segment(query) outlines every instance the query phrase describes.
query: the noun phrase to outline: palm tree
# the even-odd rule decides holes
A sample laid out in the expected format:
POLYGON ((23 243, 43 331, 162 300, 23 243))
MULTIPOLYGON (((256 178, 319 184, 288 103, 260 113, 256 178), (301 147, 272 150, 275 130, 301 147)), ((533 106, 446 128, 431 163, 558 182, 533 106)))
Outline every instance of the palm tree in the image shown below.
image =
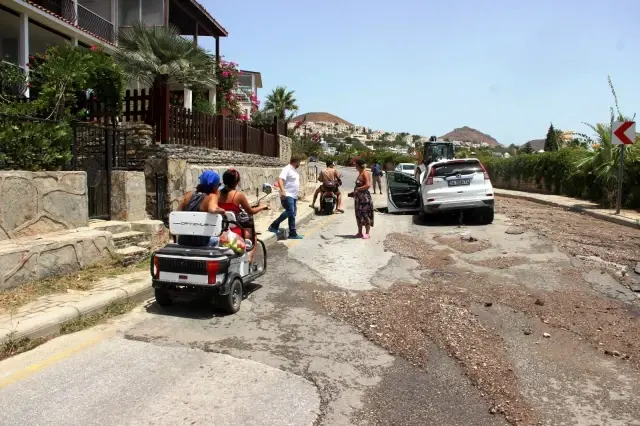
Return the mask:
MULTIPOLYGON (((614 87, 610 78, 608 78, 609 85, 614 99, 614 103, 615 107, 610 108, 610 123, 598 123, 595 125, 584 123, 595 133, 593 137, 585 135, 579 135, 593 147, 594 151, 588 153, 586 157, 578 162, 577 167, 586 174, 595 176, 595 181, 603 185, 612 200, 615 193, 615 189, 618 178, 618 171, 621 149, 619 145, 613 145, 611 142, 611 123, 615 121, 633 121, 636 116, 630 117, 624 116, 619 109, 617 96, 614 87)), ((640 152, 636 144, 628 148, 624 163, 628 164, 640 160, 640 152)), ((623 180, 628 179, 625 173, 623 180)))
POLYGON ((296 105, 296 101, 293 90, 289 91, 285 86, 277 86, 267 97, 265 103, 264 109, 274 111, 277 117, 282 120, 285 120, 287 116, 287 111, 294 112, 298 110, 298 106, 296 105))
POLYGON ((145 27, 141 22, 135 22, 132 27, 122 30, 118 36, 118 48, 115 55, 115 59, 132 80, 154 87, 172 83, 176 83, 192 86, 203 85, 212 88, 215 84, 215 57, 192 41, 182 37, 179 30, 175 26, 163 27, 145 27))

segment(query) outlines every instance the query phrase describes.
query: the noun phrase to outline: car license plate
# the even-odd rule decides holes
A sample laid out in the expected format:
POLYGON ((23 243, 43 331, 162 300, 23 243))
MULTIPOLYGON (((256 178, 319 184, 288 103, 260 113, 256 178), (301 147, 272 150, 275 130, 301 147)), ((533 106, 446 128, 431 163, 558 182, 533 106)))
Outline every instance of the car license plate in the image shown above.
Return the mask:
POLYGON ((448 186, 455 186, 470 185, 470 183, 471 179, 459 179, 455 180, 449 180, 448 182, 448 186))

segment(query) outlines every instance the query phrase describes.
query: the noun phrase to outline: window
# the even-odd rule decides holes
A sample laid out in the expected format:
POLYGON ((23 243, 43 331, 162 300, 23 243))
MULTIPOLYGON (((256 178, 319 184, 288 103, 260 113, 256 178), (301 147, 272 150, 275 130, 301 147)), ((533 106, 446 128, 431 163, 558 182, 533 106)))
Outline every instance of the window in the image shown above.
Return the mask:
POLYGON ((23 66, 25 64, 18 64, 19 58, 20 23, 20 19, 19 17, 0 8, 0 22, 2 22, 2 26, 0 26, 0 59, 4 61, 23 66))
POLYGON ((164 24, 164 0, 141 0, 142 19, 146 25, 153 26, 160 26, 164 24))
POLYGON ((434 174, 437 177, 444 177, 453 176, 458 174, 462 175, 466 175, 476 173, 482 173, 483 171, 480 164, 477 160, 471 160, 467 161, 460 161, 449 163, 445 163, 444 165, 436 166, 434 174))
POLYGON ((164 24, 164 0, 119 0, 119 7, 120 11, 119 16, 119 26, 129 26, 138 21, 142 21, 148 26, 160 26, 164 24))
POLYGON ((140 9, 139 0, 119 0, 118 4, 119 10, 119 26, 130 26, 135 22, 140 20, 140 9))

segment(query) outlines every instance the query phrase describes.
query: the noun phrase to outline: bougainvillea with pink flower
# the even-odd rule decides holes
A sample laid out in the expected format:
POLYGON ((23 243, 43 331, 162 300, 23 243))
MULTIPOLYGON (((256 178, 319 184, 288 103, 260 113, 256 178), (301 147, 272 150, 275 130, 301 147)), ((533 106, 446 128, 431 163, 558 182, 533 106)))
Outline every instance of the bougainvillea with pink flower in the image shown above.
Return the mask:
POLYGON ((237 63, 221 60, 217 66, 216 73, 218 81, 217 88, 216 113, 238 119, 244 115, 241 105, 241 98, 238 94, 240 72, 237 63))

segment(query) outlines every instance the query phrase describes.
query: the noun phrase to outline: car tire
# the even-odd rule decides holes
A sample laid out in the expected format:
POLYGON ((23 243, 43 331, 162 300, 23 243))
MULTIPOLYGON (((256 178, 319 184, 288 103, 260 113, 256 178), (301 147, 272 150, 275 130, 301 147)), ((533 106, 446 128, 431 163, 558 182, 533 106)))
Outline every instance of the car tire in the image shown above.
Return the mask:
POLYGON ((240 309, 241 304, 243 295, 242 283, 239 278, 235 278, 230 284, 229 293, 226 295, 221 295, 217 296, 216 301, 216 307, 220 310, 229 315, 237 313, 240 309))
POLYGON ((422 197, 420 193, 420 209, 418 213, 418 218, 420 222, 424 224, 425 223, 427 222, 427 215, 425 211, 424 202, 423 198, 422 197))
POLYGON ((154 293, 155 299, 157 304, 163 307, 170 306, 173 304, 173 300, 168 290, 167 290, 163 288, 156 288, 155 290, 154 288, 154 293))
POLYGON ((478 219, 480 223, 480 224, 485 225, 491 224, 494 220, 494 208, 492 207, 488 207, 479 210, 478 219))

